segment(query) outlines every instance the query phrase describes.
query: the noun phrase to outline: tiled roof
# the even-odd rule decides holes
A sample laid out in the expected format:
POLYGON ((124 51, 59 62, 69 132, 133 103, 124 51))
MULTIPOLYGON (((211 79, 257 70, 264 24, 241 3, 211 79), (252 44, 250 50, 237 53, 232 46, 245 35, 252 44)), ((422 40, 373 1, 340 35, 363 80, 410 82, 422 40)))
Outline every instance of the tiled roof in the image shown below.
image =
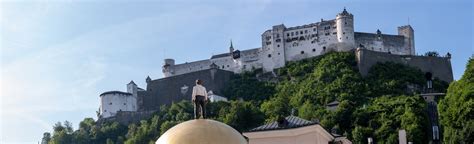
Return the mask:
POLYGON ((109 91, 105 92, 99 95, 101 96, 109 94, 116 94, 129 95, 133 95, 131 93, 118 91, 109 91))
POLYGON ((266 124, 250 130, 249 132, 266 131, 270 130, 287 129, 296 128, 310 125, 317 124, 318 124, 318 122, 314 122, 299 118, 300 117, 291 116, 289 116, 285 118, 288 123, 284 125, 283 126, 279 125, 277 121, 271 122, 273 123, 266 124))
POLYGON ((327 104, 326 106, 335 106, 339 104, 339 102, 338 101, 334 101, 332 102, 327 104))
MULTIPOLYGON (((221 54, 214 55, 210 58, 213 59, 225 57, 228 57, 232 55, 229 53, 223 53, 221 54)), ((251 48, 253 49, 249 49, 240 51, 242 53, 249 53, 256 52, 261 48, 251 48)))
POLYGON ((214 55, 210 58, 213 59, 219 58, 226 57, 230 56, 230 53, 224 53, 222 54, 214 55))

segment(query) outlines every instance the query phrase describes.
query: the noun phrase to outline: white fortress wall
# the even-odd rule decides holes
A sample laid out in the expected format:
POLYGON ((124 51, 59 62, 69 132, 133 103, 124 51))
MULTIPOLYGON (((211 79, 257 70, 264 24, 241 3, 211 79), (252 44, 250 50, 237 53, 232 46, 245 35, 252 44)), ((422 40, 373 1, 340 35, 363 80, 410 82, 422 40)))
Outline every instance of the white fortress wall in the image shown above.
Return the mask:
POLYGON ((263 67, 261 64, 260 52, 261 48, 255 48, 253 49, 245 50, 241 51, 241 55, 240 59, 236 59, 241 62, 241 71, 249 71, 263 67))
POLYGON ((136 101, 136 97, 132 96, 131 94, 119 93, 107 93, 109 94, 104 94, 100 96, 101 105, 100 106, 100 112, 99 112, 103 119, 104 118, 105 118, 113 116, 119 111, 135 111, 137 110, 136 101))
POLYGON ((210 68, 211 62, 210 60, 203 60, 199 61, 191 62, 175 65, 169 67, 170 71, 171 71, 175 74, 172 75, 178 75, 193 72, 208 69, 210 68))
POLYGON ((362 45, 367 49, 375 51, 391 53, 391 54, 404 55, 411 55, 410 48, 406 46, 405 40, 405 36, 396 35, 380 34, 382 33, 377 34, 369 33, 356 32, 355 34, 356 44, 357 46, 362 45))

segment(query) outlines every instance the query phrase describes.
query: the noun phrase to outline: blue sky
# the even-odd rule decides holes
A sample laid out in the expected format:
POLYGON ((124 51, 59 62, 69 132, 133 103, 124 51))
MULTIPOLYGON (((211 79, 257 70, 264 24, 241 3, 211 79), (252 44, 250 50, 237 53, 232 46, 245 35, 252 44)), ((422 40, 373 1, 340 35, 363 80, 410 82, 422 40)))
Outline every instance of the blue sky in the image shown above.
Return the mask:
POLYGON ((415 30, 416 53, 422 54, 428 51, 437 51, 441 54, 452 53, 452 64, 455 80, 462 75, 468 58, 473 55, 473 1, 441 1, 423 0, 414 2, 410 0, 395 1, 335 0, 324 1, 310 0, 277 1, 271 0, 223 1, 218 0, 204 1, 163 0, 159 1, 98 1, 87 0, 81 1, 63 0, 11 1, 0 1, 1 95, 0 143, 35 143, 41 139, 43 131, 52 131, 52 125, 58 121, 70 120, 76 129, 79 122, 86 117, 96 118, 99 103, 98 99, 101 92, 112 90, 125 90, 125 84, 133 80, 141 87, 145 87, 145 79, 148 75, 154 79, 162 77, 161 68, 164 58, 173 58, 179 63, 209 58, 213 54, 226 52, 231 38, 236 49, 246 49, 260 47, 260 34, 274 25, 283 23, 287 26, 295 26, 320 21, 320 19, 332 19, 345 7, 354 14, 356 31, 365 32, 374 32, 379 28, 383 33, 396 34, 397 26, 405 25, 409 22, 415 30))

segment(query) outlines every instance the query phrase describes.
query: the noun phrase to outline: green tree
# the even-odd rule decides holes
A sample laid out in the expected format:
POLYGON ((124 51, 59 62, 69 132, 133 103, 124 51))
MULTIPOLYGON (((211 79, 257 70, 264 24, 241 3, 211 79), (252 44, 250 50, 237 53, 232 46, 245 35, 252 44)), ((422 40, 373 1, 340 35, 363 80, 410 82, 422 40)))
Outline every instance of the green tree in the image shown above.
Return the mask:
POLYGON ((445 98, 441 100, 438 106, 439 114, 440 112, 441 123, 443 127, 443 140, 447 143, 474 143, 474 59, 470 58, 467 65, 466 69, 462 77, 457 81, 451 83, 449 87, 445 98))
POLYGON ((231 100, 237 100, 241 99, 246 100, 262 101, 267 99, 274 93, 273 84, 269 82, 267 82, 259 81, 256 77, 256 72, 247 72, 240 74, 236 74, 225 87, 223 91, 224 95, 228 97, 231 100))
POLYGON ((355 142, 365 142, 368 136, 372 136, 378 143, 398 143, 398 130, 403 129, 407 130, 407 136, 408 140, 417 143, 428 143, 428 136, 425 132, 428 127, 427 123, 429 123, 426 112, 425 113, 426 104, 420 96, 401 96, 383 96, 374 99, 368 107, 357 110, 353 115, 357 117, 355 120, 354 124, 357 129, 352 132, 352 137, 355 142), (364 141, 357 141, 362 140, 364 141))
POLYGON ((42 141, 41 144, 48 144, 51 139, 51 133, 47 132, 46 131, 43 135, 42 141))
POLYGON ((262 124, 264 120, 264 117, 262 112, 255 106, 255 102, 233 101, 231 101, 230 107, 221 111, 220 114, 222 117, 218 118, 218 119, 231 126, 237 130, 242 132, 243 131, 256 127, 262 124))
POLYGON ((65 120, 64 125, 60 122, 57 122, 53 127, 53 135, 49 143, 54 144, 64 144, 71 143, 73 142, 73 138, 72 133, 73 129, 70 122, 66 121, 65 120))

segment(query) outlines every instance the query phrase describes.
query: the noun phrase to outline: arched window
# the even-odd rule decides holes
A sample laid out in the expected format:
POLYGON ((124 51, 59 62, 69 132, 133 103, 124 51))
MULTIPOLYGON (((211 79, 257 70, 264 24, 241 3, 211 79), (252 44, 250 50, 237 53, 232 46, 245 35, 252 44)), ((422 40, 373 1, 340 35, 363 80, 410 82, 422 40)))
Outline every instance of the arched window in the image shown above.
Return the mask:
POLYGON ((304 51, 301 51, 301 54, 304 54, 304 51))

